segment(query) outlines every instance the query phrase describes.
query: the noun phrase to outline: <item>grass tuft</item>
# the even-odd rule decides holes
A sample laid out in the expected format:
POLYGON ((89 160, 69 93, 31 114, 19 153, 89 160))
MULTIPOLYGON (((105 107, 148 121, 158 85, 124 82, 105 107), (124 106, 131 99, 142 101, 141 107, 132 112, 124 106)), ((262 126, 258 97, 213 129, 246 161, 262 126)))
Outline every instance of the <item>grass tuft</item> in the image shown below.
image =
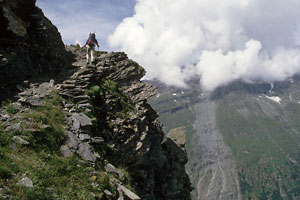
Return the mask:
POLYGON ((19 112, 19 109, 15 106, 9 101, 2 103, 2 107, 5 108, 6 112, 13 115, 19 112))
POLYGON ((52 97, 45 100, 45 106, 34 109, 24 114, 24 115, 34 127, 29 127, 36 129, 32 131, 25 131, 24 135, 28 136, 30 144, 33 148, 46 150, 53 151, 57 150, 63 143, 65 139, 64 131, 63 124, 64 126, 65 117, 63 113, 63 108, 61 104, 62 100, 57 93, 52 97))

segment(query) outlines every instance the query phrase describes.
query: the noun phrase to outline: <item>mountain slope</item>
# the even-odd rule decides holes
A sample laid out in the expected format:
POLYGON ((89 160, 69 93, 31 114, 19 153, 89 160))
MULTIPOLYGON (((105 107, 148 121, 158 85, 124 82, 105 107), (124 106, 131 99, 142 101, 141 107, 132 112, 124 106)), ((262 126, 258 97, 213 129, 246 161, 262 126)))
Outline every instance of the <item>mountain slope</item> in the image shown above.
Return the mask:
MULTIPOLYGON (((245 199, 249 198, 270 199, 295 199, 299 198, 299 173, 298 169, 299 157, 299 142, 300 138, 299 131, 299 110, 300 108, 298 90, 299 92, 299 81, 294 81, 284 90, 275 87, 272 92, 265 91, 265 93, 251 94, 241 91, 232 93, 223 98, 218 101, 217 118, 219 128, 224 137, 225 143, 230 147, 235 158, 240 178, 241 191, 245 199)), ((282 86, 279 82, 277 86, 282 86)))
POLYGON ((169 125, 169 130, 183 126, 188 127, 193 124, 193 129, 187 129, 187 151, 189 159, 186 168, 194 187, 193 195, 194 199, 299 199, 299 193, 299 136, 300 103, 299 95, 300 83, 298 77, 294 77, 293 80, 275 83, 274 86, 269 84, 246 84, 239 81, 218 89, 211 93, 205 93, 193 86, 181 96, 185 101, 197 103, 182 104, 172 93, 177 89, 166 87, 161 91, 160 96, 154 97, 150 102, 159 112, 164 111, 159 119, 165 124, 169 125), (175 112, 164 112, 171 106, 166 99, 177 101, 177 109, 185 105, 181 112, 191 112, 193 116, 193 123, 189 122, 184 118, 176 124, 168 121, 181 113, 175 112), (190 95, 183 95, 189 93, 193 95, 192 99, 190 95))
POLYGON ((234 160, 231 155, 230 149, 224 144, 222 136, 217 128, 216 115, 217 104, 209 100, 209 95, 201 91, 198 86, 198 81, 190 83, 191 87, 188 89, 181 89, 163 86, 163 84, 153 83, 158 89, 159 93, 156 97, 152 97, 149 102, 155 108, 161 113, 159 120, 163 122, 166 132, 175 130, 180 127, 185 127, 180 129, 186 134, 187 143, 186 145, 188 156, 188 161, 186 168, 194 188, 192 195, 193 199, 240 199, 240 195, 237 172, 235 168, 234 160))

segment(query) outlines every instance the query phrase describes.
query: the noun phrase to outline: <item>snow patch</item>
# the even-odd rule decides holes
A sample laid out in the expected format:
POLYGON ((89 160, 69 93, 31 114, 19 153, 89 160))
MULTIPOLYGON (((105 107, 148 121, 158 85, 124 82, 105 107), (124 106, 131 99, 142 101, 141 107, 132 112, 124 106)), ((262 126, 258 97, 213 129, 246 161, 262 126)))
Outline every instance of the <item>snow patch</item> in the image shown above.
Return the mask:
POLYGON ((249 154, 249 151, 243 150, 243 153, 248 154, 249 154))
POLYGON ((272 91, 274 87, 273 83, 270 83, 270 88, 269 93, 274 93, 272 91))
POLYGON ((271 97, 267 96, 265 97, 271 100, 280 104, 281 98, 277 96, 273 96, 271 97))
POLYGON ((174 96, 177 96, 177 94, 175 93, 171 94, 174 96))

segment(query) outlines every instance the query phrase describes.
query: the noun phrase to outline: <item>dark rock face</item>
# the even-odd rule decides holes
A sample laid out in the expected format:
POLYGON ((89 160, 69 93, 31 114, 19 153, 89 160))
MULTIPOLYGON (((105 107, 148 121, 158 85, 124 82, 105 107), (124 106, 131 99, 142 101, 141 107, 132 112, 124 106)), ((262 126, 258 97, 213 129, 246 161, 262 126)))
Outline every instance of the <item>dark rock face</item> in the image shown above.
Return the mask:
POLYGON ((35 78, 42 74, 57 74, 66 64, 66 52, 59 33, 57 29, 44 15, 41 9, 35 6, 35 0, 22 1, 20 0, 1 0, 0 3, 0 82, 0 90, 2 94, 13 89, 15 85, 26 79, 35 78))
POLYGON ((183 166, 187 163, 188 159, 185 151, 180 148, 178 148, 178 146, 175 142, 170 139, 166 139, 168 140, 162 144, 162 147, 165 152, 168 161, 166 165, 164 167, 164 171, 167 172, 165 176, 163 176, 164 180, 162 182, 162 187, 167 189, 165 190, 169 191, 164 195, 166 195, 166 199, 187 199, 188 196, 189 198, 189 192, 188 188, 190 188, 190 184, 188 176, 186 174, 185 169, 181 166, 183 166))

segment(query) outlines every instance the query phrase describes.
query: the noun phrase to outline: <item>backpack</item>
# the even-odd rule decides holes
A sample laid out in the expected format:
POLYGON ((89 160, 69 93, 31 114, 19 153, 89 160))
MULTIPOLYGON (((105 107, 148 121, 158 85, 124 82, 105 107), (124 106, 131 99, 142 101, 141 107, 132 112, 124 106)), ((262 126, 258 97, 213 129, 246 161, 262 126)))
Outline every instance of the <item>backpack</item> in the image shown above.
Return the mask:
POLYGON ((95 43, 96 40, 95 35, 94 33, 90 33, 87 43, 89 45, 95 45, 96 41, 95 43))
POLYGON ((94 45, 94 43, 92 39, 88 39, 88 40, 87 44, 90 45, 94 45))

